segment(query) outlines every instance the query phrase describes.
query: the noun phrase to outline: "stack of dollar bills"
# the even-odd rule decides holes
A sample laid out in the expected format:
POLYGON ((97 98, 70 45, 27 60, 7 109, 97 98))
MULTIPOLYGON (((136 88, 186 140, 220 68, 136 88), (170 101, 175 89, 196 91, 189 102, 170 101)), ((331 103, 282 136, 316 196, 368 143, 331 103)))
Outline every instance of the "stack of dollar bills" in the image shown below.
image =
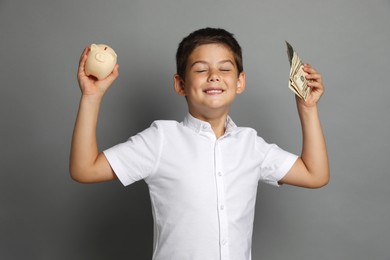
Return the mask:
POLYGON ((307 73, 303 71, 303 64, 291 45, 286 41, 287 48, 287 52, 290 64, 289 87, 295 94, 306 101, 308 96, 309 96, 311 90, 307 85, 308 81, 305 76, 307 75, 307 73))

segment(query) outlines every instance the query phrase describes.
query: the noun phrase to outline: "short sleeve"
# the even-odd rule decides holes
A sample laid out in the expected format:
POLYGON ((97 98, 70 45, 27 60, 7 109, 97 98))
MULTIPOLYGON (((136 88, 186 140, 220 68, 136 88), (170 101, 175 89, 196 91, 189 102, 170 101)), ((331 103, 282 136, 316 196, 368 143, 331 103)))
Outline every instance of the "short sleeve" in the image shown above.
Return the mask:
POLYGON ((158 164, 163 142, 162 132, 155 121, 150 127, 134 136, 131 137, 125 142, 112 147, 104 151, 104 154, 121 183, 126 186, 145 178, 153 174, 158 164))
POLYGON ((257 140, 257 145, 263 148, 264 153, 262 162, 260 166, 260 181, 276 186, 280 186, 278 183, 288 172, 296 161, 298 157, 297 155, 293 154, 282 149, 275 144, 267 144, 260 136, 257 140))

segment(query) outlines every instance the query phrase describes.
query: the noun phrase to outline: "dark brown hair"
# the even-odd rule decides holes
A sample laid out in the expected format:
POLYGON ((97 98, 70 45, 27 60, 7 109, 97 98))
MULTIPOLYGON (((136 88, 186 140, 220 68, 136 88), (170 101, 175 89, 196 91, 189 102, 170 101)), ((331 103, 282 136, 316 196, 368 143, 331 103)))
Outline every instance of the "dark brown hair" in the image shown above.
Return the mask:
POLYGON ((188 60, 189 57, 195 48, 201 45, 214 43, 218 44, 222 44, 229 48, 233 52, 238 72, 239 75, 243 70, 242 52, 239 44, 235 38, 233 34, 223 29, 217 28, 204 28, 195 31, 190 34, 181 41, 178 47, 176 55, 176 59, 177 73, 184 81, 185 77, 185 73, 188 60))

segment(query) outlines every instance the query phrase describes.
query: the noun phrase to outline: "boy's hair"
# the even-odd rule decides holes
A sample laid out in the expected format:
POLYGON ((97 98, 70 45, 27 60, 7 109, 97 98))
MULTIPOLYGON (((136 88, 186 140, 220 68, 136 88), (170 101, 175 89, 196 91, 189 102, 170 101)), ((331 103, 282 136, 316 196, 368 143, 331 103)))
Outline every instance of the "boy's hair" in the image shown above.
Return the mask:
POLYGON ((242 52, 239 44, 235 38, 233 34, 223 29, 217 28, 209 28, 209 27, 194 31, 182 40, 179 45, 177 50, 176 57, 177 74, 184 80, 187 63, 189 57, 195 48, 201 45, 214 43, 218 44, 222 44, 229 48, 233 52, 239 75, 243 70, 242 52))

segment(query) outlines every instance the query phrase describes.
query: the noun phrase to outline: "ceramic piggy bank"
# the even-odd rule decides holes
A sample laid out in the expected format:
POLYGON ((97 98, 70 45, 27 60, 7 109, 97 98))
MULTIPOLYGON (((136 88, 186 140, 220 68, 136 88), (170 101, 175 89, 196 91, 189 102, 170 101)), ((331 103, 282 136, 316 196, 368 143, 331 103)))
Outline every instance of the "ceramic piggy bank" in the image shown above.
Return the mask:
POLYGON ((93 75, 99 80, 106 78, 112 71, 117 62, 117 55, 114 50, 107 45, 103 44, 92 44, 90 47, 90 52, 88 53, 87 60, 85 66, 85 72, 87 76, 93 75))

